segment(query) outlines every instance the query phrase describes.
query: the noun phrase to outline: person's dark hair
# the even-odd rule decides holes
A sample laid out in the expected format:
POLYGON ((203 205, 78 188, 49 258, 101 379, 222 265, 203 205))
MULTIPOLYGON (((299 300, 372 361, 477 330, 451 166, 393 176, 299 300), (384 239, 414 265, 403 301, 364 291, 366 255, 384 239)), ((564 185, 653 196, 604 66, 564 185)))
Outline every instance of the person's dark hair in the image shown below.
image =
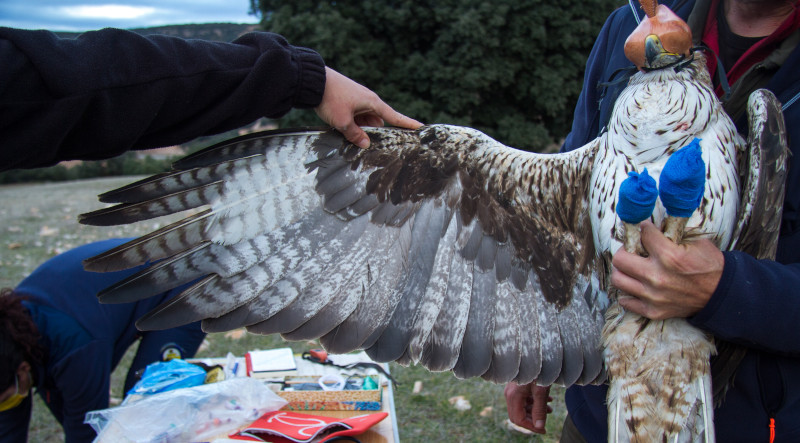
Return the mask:
POLYGON ((24 361, 28 361, 33 367, 42 363, 44 356, 44 351, 38 340, 39 332, 27 310, 22 304, 23 297, 16 294, 9 288, 2 288, 0 292, 0 390, 4 390, 14 384, 14 376, 18 367, 24 361))

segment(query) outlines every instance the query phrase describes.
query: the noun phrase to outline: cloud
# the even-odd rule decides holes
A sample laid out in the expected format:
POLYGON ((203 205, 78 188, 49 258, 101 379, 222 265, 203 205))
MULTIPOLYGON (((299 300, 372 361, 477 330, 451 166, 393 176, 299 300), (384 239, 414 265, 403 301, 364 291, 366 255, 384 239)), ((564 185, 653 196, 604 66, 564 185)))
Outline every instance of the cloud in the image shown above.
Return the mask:
POLYGON ((58 8, 60 12, 70 17, 81 18, 105 18, 114 20, 117 19, 138 19, 155 13, 157 9, 153 7, 148 7, 114 4, 106 4, 102 5, 83 5, 65 6, 58 8))
POLYGON ((98 29, 105 27, 134 28, 176 24, 221 22, 250 23, 258 23, 258 18, 249 14, 250 4, 248 0, 35 0, 0 0, 0 26, 6 26, 27 29, 45 29, 67 31, 80 31, 98 29))

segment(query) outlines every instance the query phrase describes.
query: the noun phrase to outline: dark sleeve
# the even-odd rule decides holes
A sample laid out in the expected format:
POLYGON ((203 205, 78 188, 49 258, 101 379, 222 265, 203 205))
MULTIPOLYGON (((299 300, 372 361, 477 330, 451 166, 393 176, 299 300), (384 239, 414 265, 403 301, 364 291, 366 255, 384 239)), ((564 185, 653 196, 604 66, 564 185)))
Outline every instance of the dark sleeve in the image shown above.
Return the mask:
POLYGON ((63 400, 63 419, 62 423, 66 443, 92 441, 97 435, 92 427, 84 422, 86 413, 91 411, 109 408, 109 393, 111 370, 111 347, 105 342, 95 340, 84 346, 75 350, 55 365, 52 370, 55 387, 60 393, 63 400))
POLYGON ((85 33, 76 39, 61 39, 49 32, 0 28, 0 170, 46 166, 62 160, 109 158, 131 149, 146 149, 182 143, 199 136, 222 132, 248 124, 261 117, 277 118, 293 108, 316 107, 321 101, 325 83, 325 66, 320 56, 314 51, 289 45, 283 37, 270 33, 249 33, 229 44, 161 36, 142 36, 125 30, 107 29, 85 33))
POLYGON ((709 331, 717 337, 749 347, 786 354, 800 354, 800 329, 797 324, 800 319, 800 263, 784 264, 769 260, 758 260, 745 253, 737 251, 724 252, 725 262, 723 273, 719 285, 706 306, 689 321, 694 325, 709 331))
POLYGON ((590 54, 587 60, 582 89, 574 111, 572 127, 562 146, 561 151, 565 152, 577 149, 598 137, 603 120, 610 115, 616 95, 625 87, 626 82, 623 81, 605 89, 597 87, 601 83, 610 81, 611 73, 622 67, 632 65, 625 57, 623 49, 624 40, 636 25, 628 7, 621 7, 614 11, 608 18, 595 41, 590 54))
POLYGON ((582 89, 574 111, 572 127, 564 142, 561 150, 565 152, 579 148, 598 136, 598 118, 599 110, 596 84, 599 80, 604 64, 602 57, 607 51, 607 43, 611 20, 609 19, 604 25, 594 44, 591 52, 587 61, 582 89))

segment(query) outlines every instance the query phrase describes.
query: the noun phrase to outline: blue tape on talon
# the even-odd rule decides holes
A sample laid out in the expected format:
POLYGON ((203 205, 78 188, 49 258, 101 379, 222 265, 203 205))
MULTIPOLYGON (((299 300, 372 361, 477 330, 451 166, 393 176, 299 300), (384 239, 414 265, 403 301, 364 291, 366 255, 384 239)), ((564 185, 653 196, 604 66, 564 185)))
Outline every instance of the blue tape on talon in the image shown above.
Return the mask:
POLYGON ((700 204, 705 190, 705 180, 706 170, 699 139, 695 138, 692 142, 670 156, 661 173, 659 181, 659 195, 662 203, 670 216, 683 217, 690 217, 700 204))
POLYGON ((650 217, 654 209, 658 194, 656 183, 645 168, 641 174, 634 171, 628 173, 628 178, 621 184, 618 197, 617 210, 617 214, 624 222, 636 224, 650 217))

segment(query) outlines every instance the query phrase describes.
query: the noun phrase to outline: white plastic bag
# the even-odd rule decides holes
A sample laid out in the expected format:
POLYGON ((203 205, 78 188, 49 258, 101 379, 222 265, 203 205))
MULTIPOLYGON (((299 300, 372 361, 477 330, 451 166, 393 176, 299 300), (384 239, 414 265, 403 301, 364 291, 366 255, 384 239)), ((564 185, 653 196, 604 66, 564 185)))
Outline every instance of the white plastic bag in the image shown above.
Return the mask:
POLYGON ((85 423, 89 424, 99 433, 94 442, 124 442, 135 443, 156 442, 160 443, 177 442, 195 442, 226 434, 253 421, 265 413, 281 409, 287 402, 259 381, 248 377, 240 377, 215 383, 165 392, 149 396, 131 404, 87 413, 85 423))

